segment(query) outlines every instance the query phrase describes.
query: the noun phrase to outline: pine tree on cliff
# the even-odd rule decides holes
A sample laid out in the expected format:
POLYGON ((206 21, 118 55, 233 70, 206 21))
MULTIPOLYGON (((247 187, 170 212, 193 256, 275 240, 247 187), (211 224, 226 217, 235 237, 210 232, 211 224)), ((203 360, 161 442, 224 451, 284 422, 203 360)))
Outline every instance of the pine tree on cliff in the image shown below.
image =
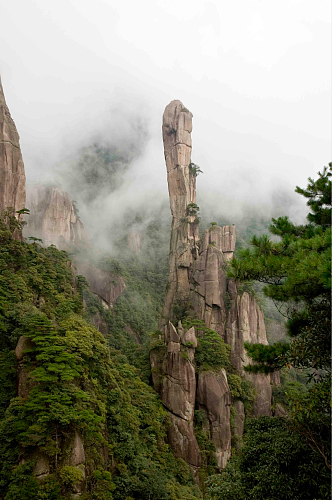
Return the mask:
POLYGON ((295 226, 287 217, 272 219, 271 233, 280 237, 280 242, 271 241, 267 235, 252 240, 253 249, 241 251, 239 257, 232 261, 230 275, 240 281, 256 280, 267 284, 263 292, 288 314, 287 328, 291 338, 289 343, 267 346, 259 344, 246 344, 247 352, 256 363, 248 367, 248 371, 266 373, 286 367, 306 368, 314 382, 300 390, 294 383, 285 394, 286 411, 283 418, 265 417, 254 419, 247 424, 243 447, 232 458, 222 473, 211 477, 206 483, 208 500, 286 500, 330 499, 330 374, 330 292, 331 186, 332 166, 331 162, 319 175, 316 181, 310 178, 306 189, 296 187, 296 192, 306 197, 311 211, 307 216, 308 224, 295 226))
POLYGON ((254 372, 270 372, 285 366, 309 369, 310 379, 315 379, 315 384, 302 396, 289 396, 288 401, 292 428, 305 438, 310 447, 320 455, 327 467, 331 468, 330 462, 329 441, 331 359, 330 355, 331 335, 330 315, 331 307, 331 277, 330 273, 331 253, 331 192, 332 162, 318 174, 316 182, 310 178, 306 189, 296 187, 296 192, 308 198, 307 204, 311 210, 307 217, 308 223, 304 225, 295 225, 286 217, 271 220, 270 232, 280 237, 281 241, 273 243, 267 235, 252 240, 253 249, 241 251, 239 258, 232 262, 232 276, 239 280, 257 280, 265 283, 264 293, 285 309, 288 317, 287 326, 291 341, 287 344, 278 343, 271 346, 256 344, 246 345, 248 354, 257 363, 246 368, 254 372))
POLYGON ((295 225, 286 217, 274 218, 270 227, 271 233, 280 237, 282 241, 272 242, 268 236, 254 237, 251 242, 254 248, 243 250, 238 258, 232 261, 232 277, 241 281, 256 280, 265 283, 264 293, 273 299, 277 306, 284 309, 288 317, 287 329, 293 341, 284 348, 277 344, 274 349, 277 356, 273 356, 273 349, 265 346, 250 346, 249 352, 255 360, 262 363, 251 370, 273 371, 288 363, 300 368, 306 367, 327 370, 330 365, 330 316, 331 296, 330 261, 331 249, 330 245, 331 231, 331 190, 332 162, 319 175, 316 181, 310 178, 307 189, 296 187, 296 192, 308 198, 307 203, 311 210, 307 217, 308 225, 295 225))

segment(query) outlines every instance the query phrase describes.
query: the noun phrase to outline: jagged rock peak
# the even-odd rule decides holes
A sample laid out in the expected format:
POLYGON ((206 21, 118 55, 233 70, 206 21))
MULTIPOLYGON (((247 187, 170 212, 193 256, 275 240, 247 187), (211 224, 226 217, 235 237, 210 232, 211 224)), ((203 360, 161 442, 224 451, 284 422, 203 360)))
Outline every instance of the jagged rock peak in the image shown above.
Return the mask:
POLYGON ((12 206, 16 211, 25 208, 26 197, 25 182, 26 183, 24 166, 19 141, 19 135, 6 103, 0 77, 0 212, 12 206))
POLYGON ((59 249, 66 249, 70 246, 82 243, 89 244, 89 239, 83 224, 80 219, 75 203, 71 198, 68 193, 58 187, 47 187, 40 184, 28 188, 27 197, 27 206, 30 210, 30 214, 27 218, 27 225, 24 231, 24 236, 36 236, 42 239, 46 247, 54 243, 59 249))

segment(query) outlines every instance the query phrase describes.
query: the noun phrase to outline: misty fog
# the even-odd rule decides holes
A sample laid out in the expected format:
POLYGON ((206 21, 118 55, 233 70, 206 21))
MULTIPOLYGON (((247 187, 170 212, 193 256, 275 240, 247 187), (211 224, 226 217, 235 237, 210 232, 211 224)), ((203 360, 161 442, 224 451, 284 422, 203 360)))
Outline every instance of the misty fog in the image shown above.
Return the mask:
POLYGON ((143 229, 158 214, 168 231, 170 216, 161 131, 162 112, 169 101, 179 98, 194 115, 192 161, 198 164, 204 173, 197 178, 197 198, 203 225, 215 220, 219 223, 234 223, 243 231, 253 217, 269 220, 272 216, 287 215, 301 223, 306 213, 305 202, 294 191, 296 185, 305 186, 308 176, 314 177, 330 159, 330 119, 326 110, 330 108, 330 24, 330 2, 324 0, 314 5, 308 0, 285 0, 270 2, 240 0, 236 2, 202 0, 198 2, 151 0, 138 4, 128 0, 93 1, 59 0, 56 4, 37 0, 13 0, 2 8, 2 56, 0 70, 7 102, 20 134, 28 185, 39 183, 62 187, 76 201, 82 221, 94 242, 102 248, 112 248, 115 239, 122 236, 130 226, 143 229))

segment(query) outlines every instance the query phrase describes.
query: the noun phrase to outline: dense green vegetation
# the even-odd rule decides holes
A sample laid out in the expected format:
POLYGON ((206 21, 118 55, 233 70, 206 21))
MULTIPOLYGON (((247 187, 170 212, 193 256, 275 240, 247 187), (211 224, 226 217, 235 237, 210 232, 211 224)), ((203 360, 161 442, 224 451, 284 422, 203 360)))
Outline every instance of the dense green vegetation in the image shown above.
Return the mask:
POLYGON ((230 276, 240 281, 257 280, 265 284, 264 293, 275 301, 288 317, 286 326, 291 340, 287 343, 276 343, 272 346, 246 345, 248 353, 255 363, 247 368, 251 371, 268 373, 283 368, 282 375, 283 386, 274 390, 275 403, 283 405, 287 418, 279 419, 266 417, 254 420, 247 424, 243 447, 237 452, 221 475, 211 477, 208 482, 208 493, 213 500, 251 499, 256 500, 302 499, 306 500, 330 498, 330 418, 331 396, 330 348, 331 336, 330 328, 331 284, 330 280, 331 234, 331 188, 332 164, 319 173, 316 181, 310 178, 307 189, 297 187, 296 191, 306 197, 311 211, 306 225, 296 226, 285 217, 272 219, 271 232, 279 237, 278 241, 273 241, 266 235, 252 238, 253 249, 245 249, 239 252, 239 257, 233 261, 230 276), (294 372, 294 367, 306 372, 309 383, 305 386, 297 381, 294 376, 287 376, 287 371, 294 372))
POLYGON ((118 350, 109 348, 105 339, 86 319, 82 301, 84 280, 74 278, 73 266, 65 251, 60 252, 55 247, 43 248, 36 241, 32 244, 17 241, 11 236, 20 225, 11 214, 7 214, 6 223, 0 219, 0 324, 1 334, 0 357, 2 382, 0 397, 2 417, 0 425, 0 498, 7 500, 34 500, 38 499, 55 500, 69 498, 73 489, 83 478, 83 468, 69 465, 74 437, 78 434, 84 443, 87 487, 82 499, 167 499, 171 500, 200 498, 200 493, 194 484, 188 467, 183 461, 176 459, 165 441, 168 419, 155 392, 140 379, 139 373, 118 350), (22 335, 26 339, 19 370, 22 381, 19 396, 15 397, 17 363, 14 351, 18 340, 22 335), (49 473, 42 482, 36 479, 35 468, 40 458, 48 464, 49 473))
MULTIPOLYGON (((126 288, 111 310, 105 310, 100 302, 85 286, 85 280, 80 277, 74 278, 73 266, 66 252, 59 252, 54 246, 44 249, 36 239, 32 244, 17 241, 11 236, 20 226, 9 212, 0 223, 0 496, 3 500, 67 499, 83 478, 83 468, 70 465, 73 440, 77 434, 82 438, 85 449, 86 490, 81 498, 106 500, 193 500, 203 496, 194 483, 187 464, 174 456, 166 442, 168 416, 150 385, 149 333, 156 331, 167 279, 168 231, 157 217, 151 222, 144 224, 144 216, 130 215, 128 227, 144 226, 144 245, 140 256, 127 249, 126 239, 117 241, 117 255, 99 257, 97 265, 107 272, 124 277, 126 288), (35 472, 40 456, 49 463, 49 475, 42 481, 37 480, 35 472), (108 335, 102 336, 88 320, 97 315, 107 326, 108 335), (23 336, 26 340, 25 352, 18 365, 14 352, 18 339, 23 336), (24 381, 17 396, 17 369, 24 381)), ((223 473, 215 475, 214 447, 203 427, 204 413, 197 409, 195 413, 195 433, 201 450, 203 465, 200 476, 204 497, 212 500, 233 499, 291 499, 308 500, 329 498, 329 416, 330 400, 328 311, 330 290, 329 273, 330 246, 329 207, 330 174, 326 169, 316 182, 311 179, 307 190, 296 190, 308 198, 311 211, 308 225, 296 226, 285 217, 274 220, 271 229, 276 238, 272 241, 265 236, 253 238, 254 250, 247 249, 246 237, 267 224, 263 219, 248 226, 247 233, 240 236, 231 277, 242 280, 242 289, 257 296, 271 321, 279 326, 281 314, 272 310, 272 300, 281 305, 282 313, 289 316, 287 327, 292 340, 277 342, 281 336, 276 333, 274 346, 246 346, 255 363, 250 370, 268 372, 282 368, 282 386, 274 389, 274 411, 281 405, 288 415, 285 419, 264 417, 248 423, 243 441, 233 438, 233 457, 223 473), (306 373, 314 380, 304 386, 306 373), (300 373, 289 366, 301 368, 300 373), (264 304, 263 286, 267 299, 264 304)), ((195 326, 199 334, 195 358, 198 372, 225 368, 233 400, 243 400, 247 415, 255 395, 251 385, 236 373, 229 360, 230 347, 215 332, 196 320, 186 318, 180 303, 179 314, 185 327, 195 326)), ((116 159, 97 148, 94 153, 102 166, 100 182, 110 169, 116 176, 116 159)), ((153 337, 154 347, 158 347, 158 339, 153 337)), ((231 417, 234 421, 235 411, 233 407, 231 417)))
POLYGON ((212 477, 207 481, 208 498, 212 500, 269 500, 321 500, 330 498, 330 473, 323 461, 318 459, 317 452, 306 444, 301 435, 292 431, 286 419, 280 418, 261 417, 252 420, 247 424, 244 445, 238 454, 232 457, 226 468, 221 474, 212 477))

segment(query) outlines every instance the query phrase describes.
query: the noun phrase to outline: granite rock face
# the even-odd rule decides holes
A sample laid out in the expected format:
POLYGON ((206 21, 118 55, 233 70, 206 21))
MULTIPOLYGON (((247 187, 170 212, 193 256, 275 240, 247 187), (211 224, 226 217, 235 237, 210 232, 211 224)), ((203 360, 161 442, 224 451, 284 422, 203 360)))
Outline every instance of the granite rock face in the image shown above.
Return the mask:
POLYGON ((177 329, 173 326, 181 313, 202 321, 232 347, 231 361, 238 374, 252 383, 257 393, 252 411, 253 415, 271 415, 271 400, 272 394, 270 377, 263 374, 249 374, 243 370, 248 361, 243 342, 267 344, 264 317, 254 298, 247 293, 239 293, 238 287, 227 275, 227 263, 233 257, 236 241, 236 229, 233 225, 218 227, 215 223, 206 231, 199 242, 196 197, 196 177, 195 166, 191 161, 191 145, 192 115, 180 101, 173 101, 166 107, 163 118, 163 139, 172 218, 168 282, 160 324, 161 333, 158 347, 153 348, 150 353, 153 383, 170 415, 171 424, 168 435, 170 444, 176 453, 195 469, 201 465, 201 455, 194 433, 194 410, 200 410, 204 416, 202 424, 203 429, 215 445, 217 466, 219 470, 225 467, 231 453, 231 441, 230 408, 234 406, 236 414, 233 430, 234 434, 242 437, 245 417, 244 405, 241 400, 232 401, 226 370, 196 372, 195 353, 197 342, 195 328, 185 333, 180 320, 177 329))
POLYGON ((205 413, 205 419, 203 423, 203 429, 209 434, 211 441, 215 444, 216 450, 215 454, 217 462, 217 466, 219 470, 225 468, 231 455, 231 440, 230 417, 231 396, 227 380, 226 370, 222 369, 218 372, 207 372, 199 373, 196 399, 196 403, 199 409, 205 413))
POLYGON ((75 203, 68 194, 60 188, 56 187, 46 187, 42 185, 36 185, 27 189, 27 207, 30 211, 30 215, 27 218, 27 225, 24 229, 24 236, 33 236, 41 238, 45 246, 53 244, 62 250, 81 244, 89 245, 89 239, 83 224, 78 215, 75 207, 75 203))
POLYGON ((177 330, 170 321, 163 329, 164 348, 151 350, 151 365, 154 388, 160 393, 163 404, 168 409, 171 423, 168 433, 169 442, 175 452, 189 464, 195 468, 199 468, 201 464, 201 455, 194 432, 193 423, 195 406, 196 384, 195 367, 193 363, 195 349, 197 345, 195 333, 193 328, 185 332, 180 322, 177 330))
POLYGON ((232 363, 239 373, 252 383, 257 393, 252 412, 254 416, 271 415, 271 406, 272 394, 271 379, 270 375, 260 374, 251 374, 244 371, 243 367, 249 363, 249 359, 246 353, 244 346, 245 342, 253 343, 268 344, 263 313, 254 299, 246 292, 239 294, 236 284, 231 280, 229 280, 227 289, 230 303, 225 334, 225 340, 232 347, 231 356, 232 363))
POLYGON ((14 208, 17 211, 25 208, 26 199, 25 174, 24 166, 19 141, 19 135, 6 103, 2 86, 0 79, 0 212, 10 207, 14 208))
POLYGON ((225 226, 223 227, 213 226, 205 231, 200 246, 198 258, 194 261, 191 277, 191 300, 195 316, 198 319, 203 320, 208 327, 218 332, 223 339, 226 324, 228 303, 226 269, 226 263, 233 255, 235 247, 236 237, 236 231, 235 226, 225 226))
POLYGON ((172 218, 171 241, 170 245, 168 282, 162 315, 162 326, 166 325, 168 321, 173 319, 173 309, 175 304, 183 302, 188 299, 190 291, 189 276, 196 252, 199 239, 196 204, 196 178, 191 168, 191 149, 192 113, 186 109, 180 101, 174 100, 166 107, 163 117, 162 130, 171 210, 172 218))

